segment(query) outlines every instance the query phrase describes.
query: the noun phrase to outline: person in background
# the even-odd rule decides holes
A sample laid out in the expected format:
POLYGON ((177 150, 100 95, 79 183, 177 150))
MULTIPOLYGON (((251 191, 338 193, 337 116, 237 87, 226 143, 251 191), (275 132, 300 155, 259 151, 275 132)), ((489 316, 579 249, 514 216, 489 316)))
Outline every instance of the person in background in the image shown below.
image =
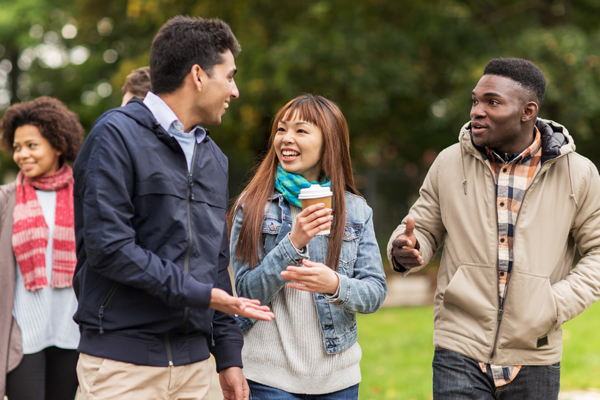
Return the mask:
POLYGON ((252 397, 256 399, 358 399, 361 350, 357 340, 356 313, 372 313, 378 310, 386 297, 387 287, 380 252, 375 236, 371 209, 355 189, 349 150, 349 134, 346 120, 336 104, 320 96, 306 94, 293 99, 278 112, 274 120, 268 152, 251 181, 239 197, 230 215, 232 266, 237 294, 257 299, 271 307, 276 317, 274 322, 264 322, 241 317, 237 319, 244 332, 243 362, 252 397), (301 189, 320 183, 333 191, 333 209, 320 202, 303 209, 298 196, 301 189), (324 235, 318 233, 328 228, 331 233, 324 235))
POLYGON ((202 399, 207 397, 212 375, 210 353, 214 354, 224 398, 248 400, 248 387, 241 370, 242 334, 231 313, 271 321, 273 314, 256 300, 233 297, 228 269, 229 257, 226 216, 228 203, 228 160, 209 135, 204 125, 219 125, 232 99, 240 97, 234 78, 237 71, 234 57, 241 48, 227 24, 220 20, 176 16, 165 23, 154 38, 150 55, 152 89, 143 100, 134 96, 126 105, 107 112, 96 121, 74 166, 75 186, 75 228, 77 240, 77 266, 74 283, 79 302, 75 318, 81 329, 80 356, 77 368, 80 385, 80 399, 202 399))
POLYGON ((0 398, 4 393, 11 400, 73 399, 78 385, 76 370, 79 330, 72 318, 78 304, 72 286, 72 280, 76 262, 73 210, 73 173, 68 163, 76 160, 83 138, 83 129, 77 116, 58 100, 50 97, 41 97, 34 100, 13 105, 6 110, 0 124, 1 142, 7 153, 11 154, 20 171, 15 182, 0 187, 0 398))
POLYGON ((123 97, 121 106, 125 106, 134 96, 143 99, 152 88, 150 74, 150 67, 146 66, 133 70, 126 78, 126 80, 121 89, 122 91, 123 97))
POLYGON ((541 69, 530 61, 514 58, 500 58, 489 61, 472 93, 470 120, 461 129, 458 143, 441 152, 427 174, 418 199, 403 222, 393 233, 388 244, 388 254, 394 269, 404 275, 416 271, 432 260, 439 247, 444 243, 435 296, 434 321, 433 398, 437 400, 474 399, 510 399, 549 400, 558 399, 562 350, 562 324, 580 314, 600 297, 600 179, 594 163, 576 153, 573 139, 565 127, 553 121, 537 118, 545 95, 546 81, 541 69), (583 256, 574 268, 573 263, 576 248, 583 256))

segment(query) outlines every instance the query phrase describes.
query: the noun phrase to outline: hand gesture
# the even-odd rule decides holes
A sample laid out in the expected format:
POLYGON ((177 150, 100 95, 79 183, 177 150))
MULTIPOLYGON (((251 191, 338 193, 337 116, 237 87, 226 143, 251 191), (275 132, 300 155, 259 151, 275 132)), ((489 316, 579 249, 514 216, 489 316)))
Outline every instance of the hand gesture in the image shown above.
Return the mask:
POLYGON ((339 284, 339 276, 330 268, 324 264, 313 262, 305 259, 301 261, 305 267, 292 266, 288 266, 286 271, 281 271, 281 275, 284 279, 292 281, 286 284, 288 287, 304 291, 321 293, 333 295, 336 292, 339 284))
POLYGON ((322 230, 329 229, 333 218, 331 208, 325 208, 324 203, 318 203, 308 207, 298 214, 295 225, 290 235, 290 239, 293 245, 298 249, 305 247, 316 234, 322 230))
POLYGON ((221 371, 219 374, 219 381, 222 391, 223 396, 225 400, 249 400, 249 387, 240 367, 231 367, 221 371))
POLYGON ((414 234, 415 223, 414 218, 408 216, 405 231, 396 237, 392 244, 392 255, 398 263, 407 269, 414 268, 423 265, 423 260, 419 252, 416 248, 417 242, 416 236, 414 234))
POLYGON ((261 306, 259 300, 249 299, 241 297, 235 297, 230 295, 222 289, 213 288, 211 292, 211 299, 208 307, 228 314, 236 314, 244 317, 268 321, 274 320, 274 315, 268 306, 261 306))

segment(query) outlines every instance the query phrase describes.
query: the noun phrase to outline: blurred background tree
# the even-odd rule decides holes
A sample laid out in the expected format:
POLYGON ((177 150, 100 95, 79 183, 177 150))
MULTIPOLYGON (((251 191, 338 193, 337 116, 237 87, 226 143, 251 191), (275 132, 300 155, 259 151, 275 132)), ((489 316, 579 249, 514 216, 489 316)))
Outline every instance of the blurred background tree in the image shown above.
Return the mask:
MULTIPOLYGON (((236 61, 239 71, 236 79, 242 96, 231 105, 221 126, 212 128, 212 136, 230 158, 231 171, 230 194, 237 195, 257 156, 265 152, 272 116, 288 100, 304 92, 321 94, 337 102, 348 119, 357 185, 374 209, 378 237, 382 247, 415 198, 421 181, 439 151, 456 141, 460 127, 469 120, 470 94, 489 59, 496 57, 519 57, 531 60, 542 68, 548 81, 547 94, 539 116, 563 123, 573 135, 580 153, 600 163, 600 49, 599 0, 429 0, 418 2, 403 0, 329 0, 284 2, 277 0, 103 0, 0 0, 0 115, 10 104, 44 95, 57 97, 78 113, 87 131, 102 112, 120 104, 121 86, 130 70, 148 64, 149 49, 155 32, 169 18, 178 14, 222 19, 229 23, 243 48, 236 61)), ((0 163, 5 180, 13 179, 15 166, 6 154, 0 163)))

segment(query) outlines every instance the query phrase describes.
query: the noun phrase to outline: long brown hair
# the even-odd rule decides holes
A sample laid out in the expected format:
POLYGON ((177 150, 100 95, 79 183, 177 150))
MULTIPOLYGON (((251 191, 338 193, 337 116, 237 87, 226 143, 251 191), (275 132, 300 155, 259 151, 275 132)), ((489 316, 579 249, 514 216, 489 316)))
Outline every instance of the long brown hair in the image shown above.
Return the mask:
POLYGON ((327 175, 331 180, 331 189, 334 194, 333 210, 334 215, 329 242, 326 264, 333 269, 337 270, 343 239, 346 216, 345 191, 359 195, 354 185, 349 148, 349 132, 347 123, 337 104, 323 97, 310 94, 304 94, 287 103, 276 115, 273 121, 269 143, 269 150, 257 169, 255 175, 242 193, 235 201, 233 209, 229 216, 229 224, 230 234, 236 214, 243 208, 244 215, 238 239, 236 254, 232 256, 249 264, 252 270, 259 262, 259 256, 265 252, 262 240, 262 227, 264 220, 264 210, 274 191, 278 160, 273 142, 279 122, 297 118, 320 128, 323 136, 323 144, 321 166, 321 174, 327 175))

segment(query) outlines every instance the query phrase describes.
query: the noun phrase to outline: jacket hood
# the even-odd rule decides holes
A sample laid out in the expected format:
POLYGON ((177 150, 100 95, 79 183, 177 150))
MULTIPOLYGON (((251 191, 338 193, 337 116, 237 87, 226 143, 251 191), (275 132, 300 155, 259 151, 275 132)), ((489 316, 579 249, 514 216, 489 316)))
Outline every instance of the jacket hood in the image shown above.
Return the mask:
MULTIPOLYGON (((570 135, 565 127, 553 121, 537 118, 536 122, 536 126, 540 132, 542 141, 542 152, 541 163, 543 166, 546 162, 574 152, 576 148, 573 139, 570 135)), ((487 159, 485 148, 477 146, 473 143, 471 133, 471 122, 467 122, 461 129, 459 136, 459 141, 461 153, 461 160, 463 172, 463 180, 462 182, 465 196, 467 193, 467 182, 464 161, 464 154, 465 152, 483 160, 487 159)), ((571 191, 573 193, 572 182, 571 183, 571 191)), ((574 194, 572 193, 572 197, 574 198, 574 194)))
POLYGON ((152 113, 144 103, 142 99, 135 97, 133 97, 125 106, 114 109, 113 111, 122 113, 126 115, 130 118, 134 120, 139 124, 153 131, 156 129, 156 125, 160 126, 154 117, 152 113))
MULTIPOLYGON (((540 132, 542 137, 542 164, 557 157, 574 152, 576 148, 572 137, 564 126, 551 120, 538 118, 536 122, 536 126, 540 132)), ((470 154, 480 154, 484 159, 487 158, 486 153, 483 147, 475 146, 472 141, 471 132, 471 122, 467 122, 461 129, 459 136, 459 140, 461 147, 461 151, 463 150, 470 154)))
MULTIPOLYGON (((172 138, 164 129, 156 119, 148 107, 144 103, 142 99, 135 97, 133 97, 125 106, 114 109, 108 112, 118 112, 124 114, 138 123, 138 124, 155 133, 159 139, 169 147, 173 151, 178 152, 180 151, 180 147, 176 139, 172 138)), ((207 136, 209 132, 206 128, 207 136)))

